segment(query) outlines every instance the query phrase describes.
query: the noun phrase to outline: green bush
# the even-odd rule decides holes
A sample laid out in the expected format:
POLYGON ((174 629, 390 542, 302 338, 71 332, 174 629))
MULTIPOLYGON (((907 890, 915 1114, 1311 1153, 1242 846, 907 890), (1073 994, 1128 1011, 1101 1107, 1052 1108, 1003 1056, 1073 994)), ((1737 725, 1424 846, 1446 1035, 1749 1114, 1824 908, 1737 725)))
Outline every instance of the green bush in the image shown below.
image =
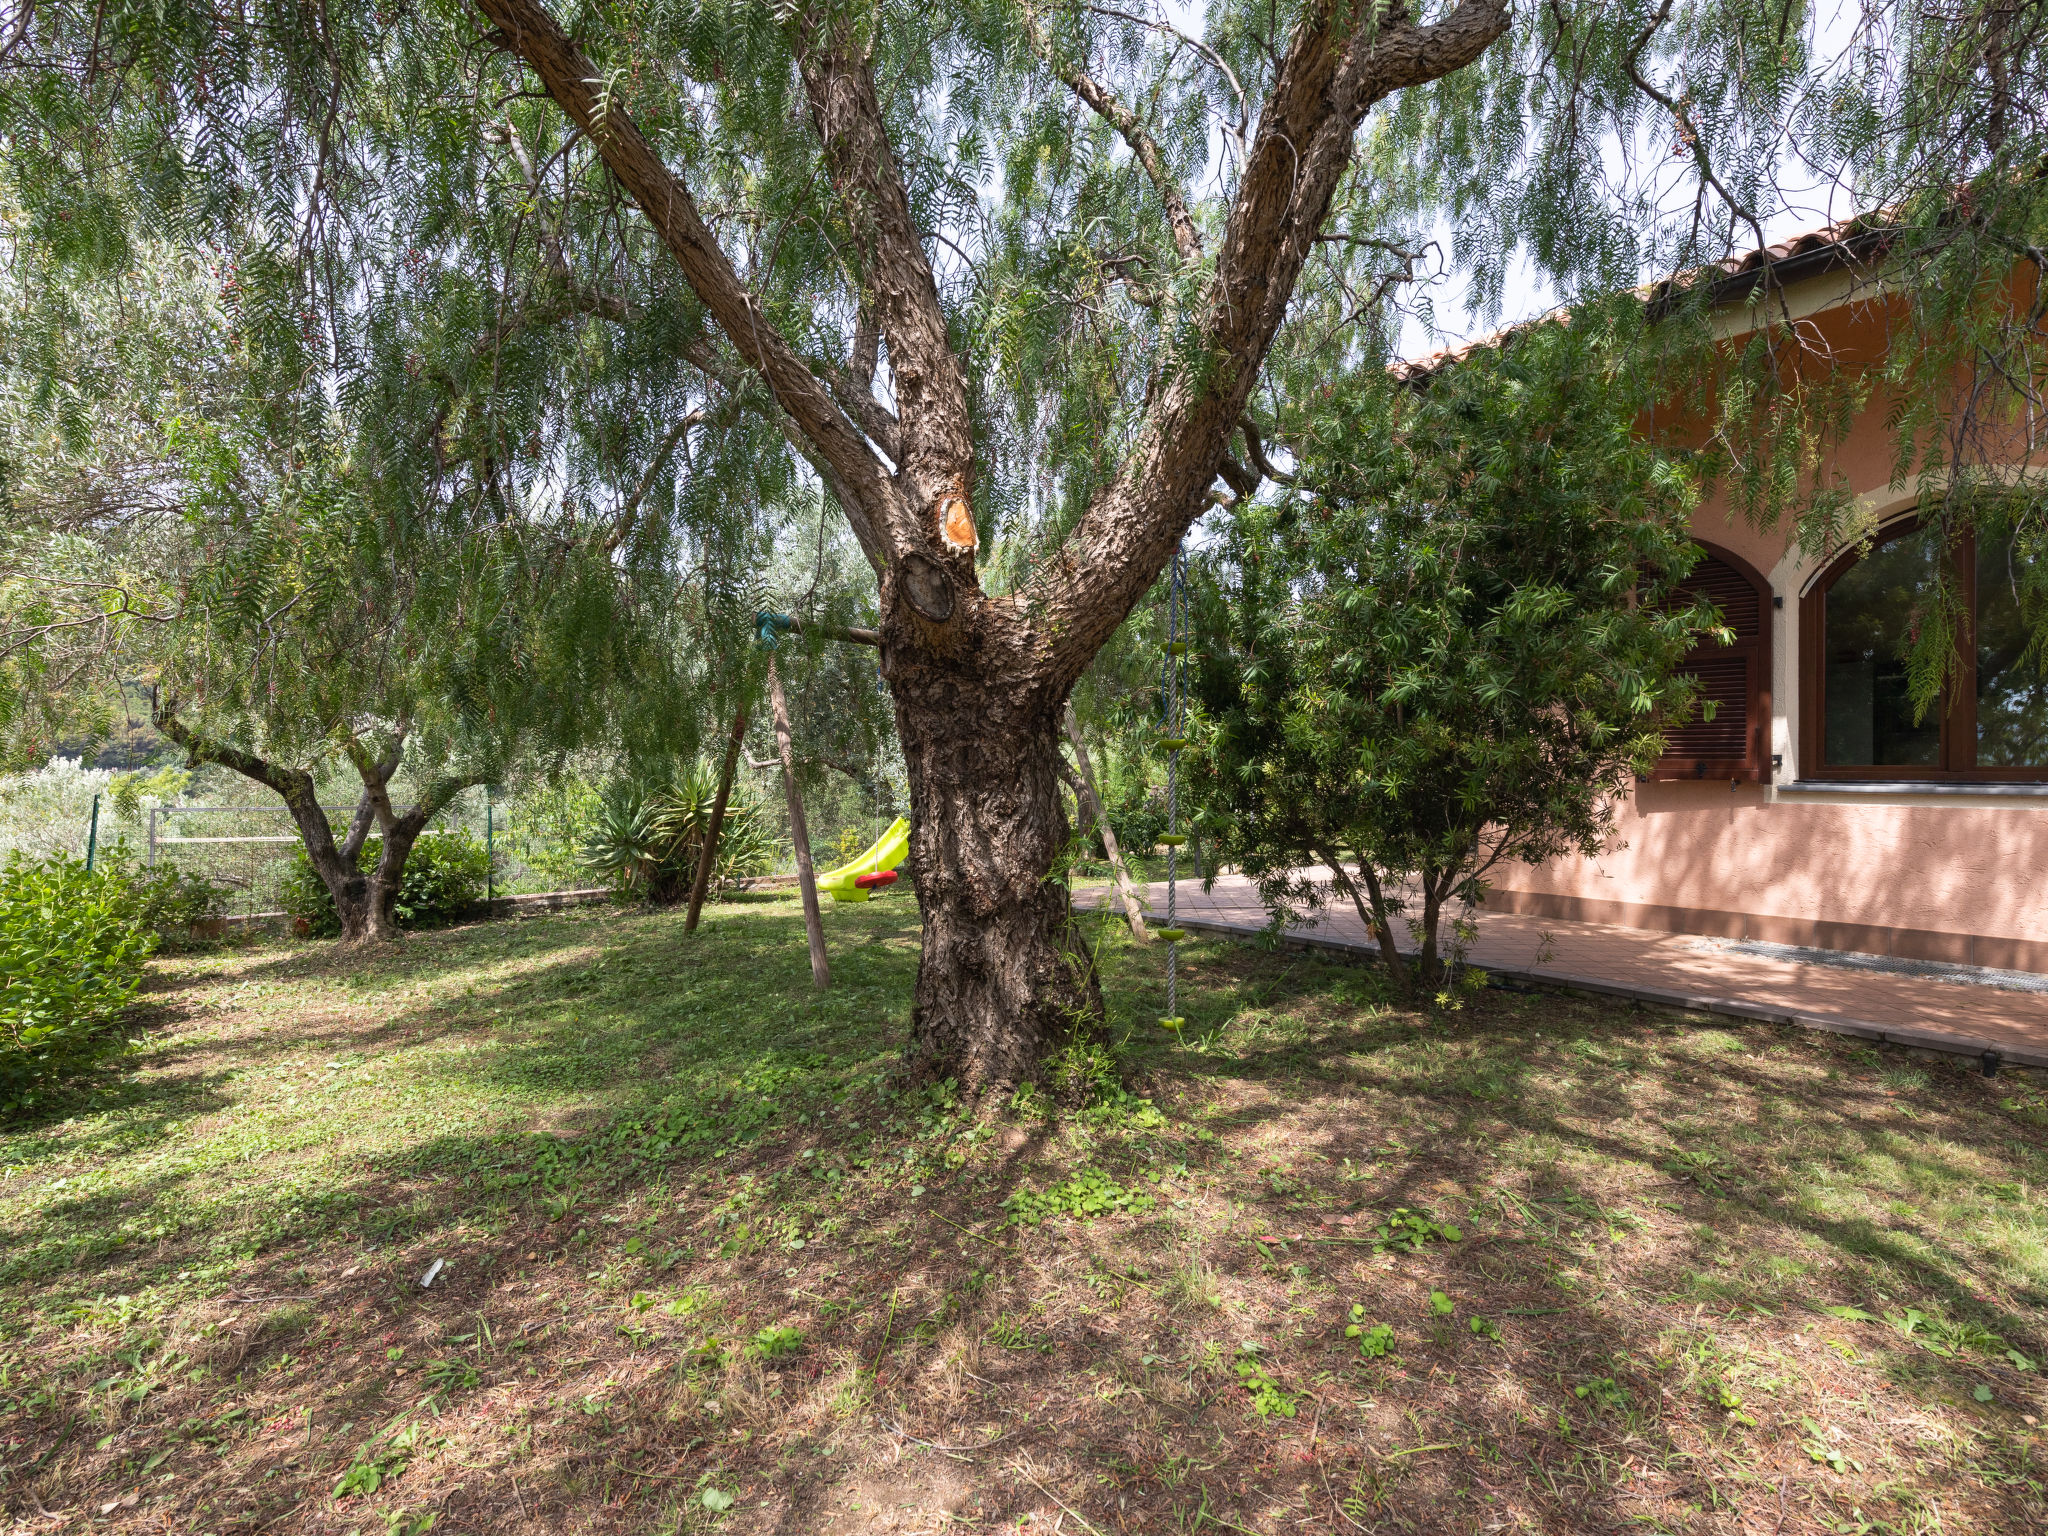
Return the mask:
POLYGON ((158 940, 147 924, 148 897, 142 885, 120 864, 89 872, 82 861, 63 853, 32 861, 16 853, 0 872, 0 1115, 27 1108, 52 1086, 122 1049, 126 1042, 117 1026, 158 940))
MULTIPOLYGON (((481 841, 464 828, 445 833, 430 832, 416 841, 406 861, 394 912, 401 928, 428 928, 458 921, 469 915, 486 894, 492 858, 481 841)), ((334 936, 340 932, 340 923, 331 894, 301 846, 296 850, 283 882, 281 897, 284 910, 315 936, 334 936)), ((381 853, 381 838, 367 838, 358 858, 359 867, 369 871, 381 853)))
MULTIPOLYGON (((715 798, 716 784, 710 772, 698 764, 654 785, 628 780, 611 785, 601 796, 584 852, 583 867, 623 893, 657 903, 674 903, 687 895, 715 798)), ((714 876, 719 887, 772 867, 775 849, 758 802, 737 785, 730 797, 721 828, 714 876)))
MULTIPOLYGON (((1106 816, 1115 831, 1123 851, 1133 857, 1149 854, 1167 827, 1166 805, 1162 796, 1142 782, 1129 787, 1121 798, 1105 807, 1106 816)), ((1099 830, 1094 835, 1099 850, 1101 846, 1099 830)))
POLYGON ((150 867, 137 865, 125 840, 100 850, 97 866, 127 882, 138 903, 139 920, 144 930, 157 936, 161 944, 183 945, 205 936, 202 925, 224 914, 229 896, 203 875, 186 873, 167 860, 150 867))

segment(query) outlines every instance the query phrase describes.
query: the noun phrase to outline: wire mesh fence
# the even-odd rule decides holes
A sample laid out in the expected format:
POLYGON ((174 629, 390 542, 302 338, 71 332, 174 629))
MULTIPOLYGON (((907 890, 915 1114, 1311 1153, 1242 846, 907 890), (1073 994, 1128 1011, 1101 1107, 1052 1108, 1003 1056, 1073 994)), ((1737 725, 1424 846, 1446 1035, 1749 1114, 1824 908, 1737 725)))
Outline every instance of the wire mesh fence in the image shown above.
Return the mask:
MULTIPOLYGON (((235 793, 204 803, 118 801, 112 775, 61 762, 0 786, 0 848, 37 857, 60 851, 82 858, 95 840, 99 857, 165 865, 208 879, 221 892, 227 916, 280 912, 290 871, 305 858, 296 825, 282 802, 254 803, 235 793)), ((594 828, 595 788, 533 785, 512 794, 481 786, 461 794, 434 819, 428 838, 467 832, 492 854, 489 894, 501 896, 587 889, 603 883, 584 863, 585 845, 594 828)), ((908 806, 904 785, 886 775, 864 780, 832 771, 812 778, 804 792, 815 862, 821 871, 863 853, 908 806)), ((796 869, 781 772, 772 761, 758 768, 743 766, 734 791, 757 804, 774 853, 767 875, 790 875, 796 869)), ((337 840, 344 835, 356 806, 338 801, 324 807, 337 840)))

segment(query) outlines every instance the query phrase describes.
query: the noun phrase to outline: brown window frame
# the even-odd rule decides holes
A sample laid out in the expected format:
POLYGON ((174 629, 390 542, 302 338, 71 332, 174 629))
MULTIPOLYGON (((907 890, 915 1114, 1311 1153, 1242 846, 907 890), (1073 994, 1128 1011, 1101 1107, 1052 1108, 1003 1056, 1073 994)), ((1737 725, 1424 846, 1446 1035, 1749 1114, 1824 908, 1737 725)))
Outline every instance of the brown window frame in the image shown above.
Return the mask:
POLYGON ((1974 530, 1965 527, 1950 548, 1950 557, 1963 603, 1963 617, 1957 633, 1957 665, 1939 703, 1941 738, 1938 765, 1828 765, 1825 761, 1825 603, 1828 590, 1861 559, 1886 544, 1921 531, 1925 523, 1917 510, 1882 528, 1868 547, 1856 546, 1835 557, 1807 587, 1800 604, 1800 778, 1805 781, 1868 783, 2048 783, 2048 768, 1983 768, 1976 766, 1976 554, 1974 530))
POLYGON ((1771 780, 1772 670, 1772 644, 1775 621, 1774 595, 1767 579, 1754 566, 1733 551, 1695 536, 1694 540, 1708 556, 1728 566, 1749 583, 1758 598, 1759 632, 1725 647, 1712 640, 1700 641, 1689 654, 1715 658, 1749 657, 1751 671, 1747 695, 1747 747, 1743 758, 1704 758, 1695 753, 1667 752, 1648 776, 1653 781, 1701 780, 1767 783, 1771 780))

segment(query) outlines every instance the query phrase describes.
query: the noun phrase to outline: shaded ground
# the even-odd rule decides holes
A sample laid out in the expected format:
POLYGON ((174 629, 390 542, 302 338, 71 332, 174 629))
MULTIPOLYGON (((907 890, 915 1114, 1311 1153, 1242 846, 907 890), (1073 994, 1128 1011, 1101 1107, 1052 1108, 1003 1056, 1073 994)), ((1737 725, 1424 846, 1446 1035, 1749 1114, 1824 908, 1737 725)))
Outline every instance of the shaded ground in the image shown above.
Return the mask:
POLYGON ((2048 1529, 2039 1436, 2048 1292, 2048 1102, 2040 1076, 1975 1077, 1946 1062, 1768 1027, 1734 1028, 1588 1001, 1482 991, 1438 1017, 1389 1008, 1371 973, 1214 942, 1184 945, 1185 1042, 1160 1035, 1162 957, 1097 928, 1129 1085, 1060 1120, 1033 1095, 979 1122, 938 1094, 891 1095, 916 956, 907 900, 832 911, 834 990, 814 995, 793 900, 719 906, 688 942, 679 916, 592 910, 421 936, 365 962, 314 944, 159 962, 156 1035, 127 1082, 0 1142, 0 1529, 160 1532, 447 1532, 1278 1531, 2012 1532, 2048 1529))

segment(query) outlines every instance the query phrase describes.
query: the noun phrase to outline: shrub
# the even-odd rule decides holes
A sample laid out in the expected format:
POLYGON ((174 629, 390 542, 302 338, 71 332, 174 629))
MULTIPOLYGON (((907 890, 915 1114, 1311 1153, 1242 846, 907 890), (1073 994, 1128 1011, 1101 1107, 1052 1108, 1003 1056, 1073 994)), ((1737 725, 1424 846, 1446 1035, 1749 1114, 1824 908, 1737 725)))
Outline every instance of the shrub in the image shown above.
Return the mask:
MULTIPOLYGON (((657 903, 674 903, 687 895, 715 798, 716 780, 700 765, 693 765, 662 782, 620 781, 603 793, 584 852, 583 867, 624 893, 657 903)), ((775 849, 757 800, 735 785, 721 827, 714 877, 719 887, 771 868, 775 849)))
MULTIPOLYGON (((1105 807, 1105 813, 1118 838, 1124 852, 1134 857, 1150 854, 1167 826, 1167 812, 1163 797, 1153 788, 1143 783, 1136 783, 1127 788, 1121 798, 1105 807)), ((1095 837, 1098 849, 1102 847, 1098 830, 1095 837)))
POLYGON ((158 940, 146 925, 147 896, 130 873, 120 865, 88 872, 82 861, 63 852, 33 861, 16 853, 0 872, 0 1115, 28 1107, 52 1086, 121 1049, 126 1043, 117 1026, 158 940))
MULTIPOLYGON (((395 909, 398 925, 403 928, 428 928, 462 920, 486 896, 491 859, 483 843, 464 828, 445 833, 431 832, 417 840, 406 859, 395 909)), ((296 850, 282 886, 283 909, 315 936, 335 936, 341 929, 331 893, 302 848, 296 850)), ((367 838, 358 858, 359 868, 372 869, 381 852, 381 838, 367 838)))
POLYGON ((203 875, 188 873, 167 861, 148 867, 138 865, 124 840, 100 851, 98 865, 110 874, 116 874, 129 885, 138 904, 139 921, 145 931, 156 935, 161 944, 184 944, 203 936, 203 924, 224 914, 228 895, 203 875))
POLYGON ((580 777, 565 776, 559 780, 537 784, 521 794, 513 805, 502 808, 498 836, 501 847, 509 842, 516 850, 516 860, 535 876, 553 886, 568 886, 585 878, 584 845, 600 813, 600 792, 580 777))

